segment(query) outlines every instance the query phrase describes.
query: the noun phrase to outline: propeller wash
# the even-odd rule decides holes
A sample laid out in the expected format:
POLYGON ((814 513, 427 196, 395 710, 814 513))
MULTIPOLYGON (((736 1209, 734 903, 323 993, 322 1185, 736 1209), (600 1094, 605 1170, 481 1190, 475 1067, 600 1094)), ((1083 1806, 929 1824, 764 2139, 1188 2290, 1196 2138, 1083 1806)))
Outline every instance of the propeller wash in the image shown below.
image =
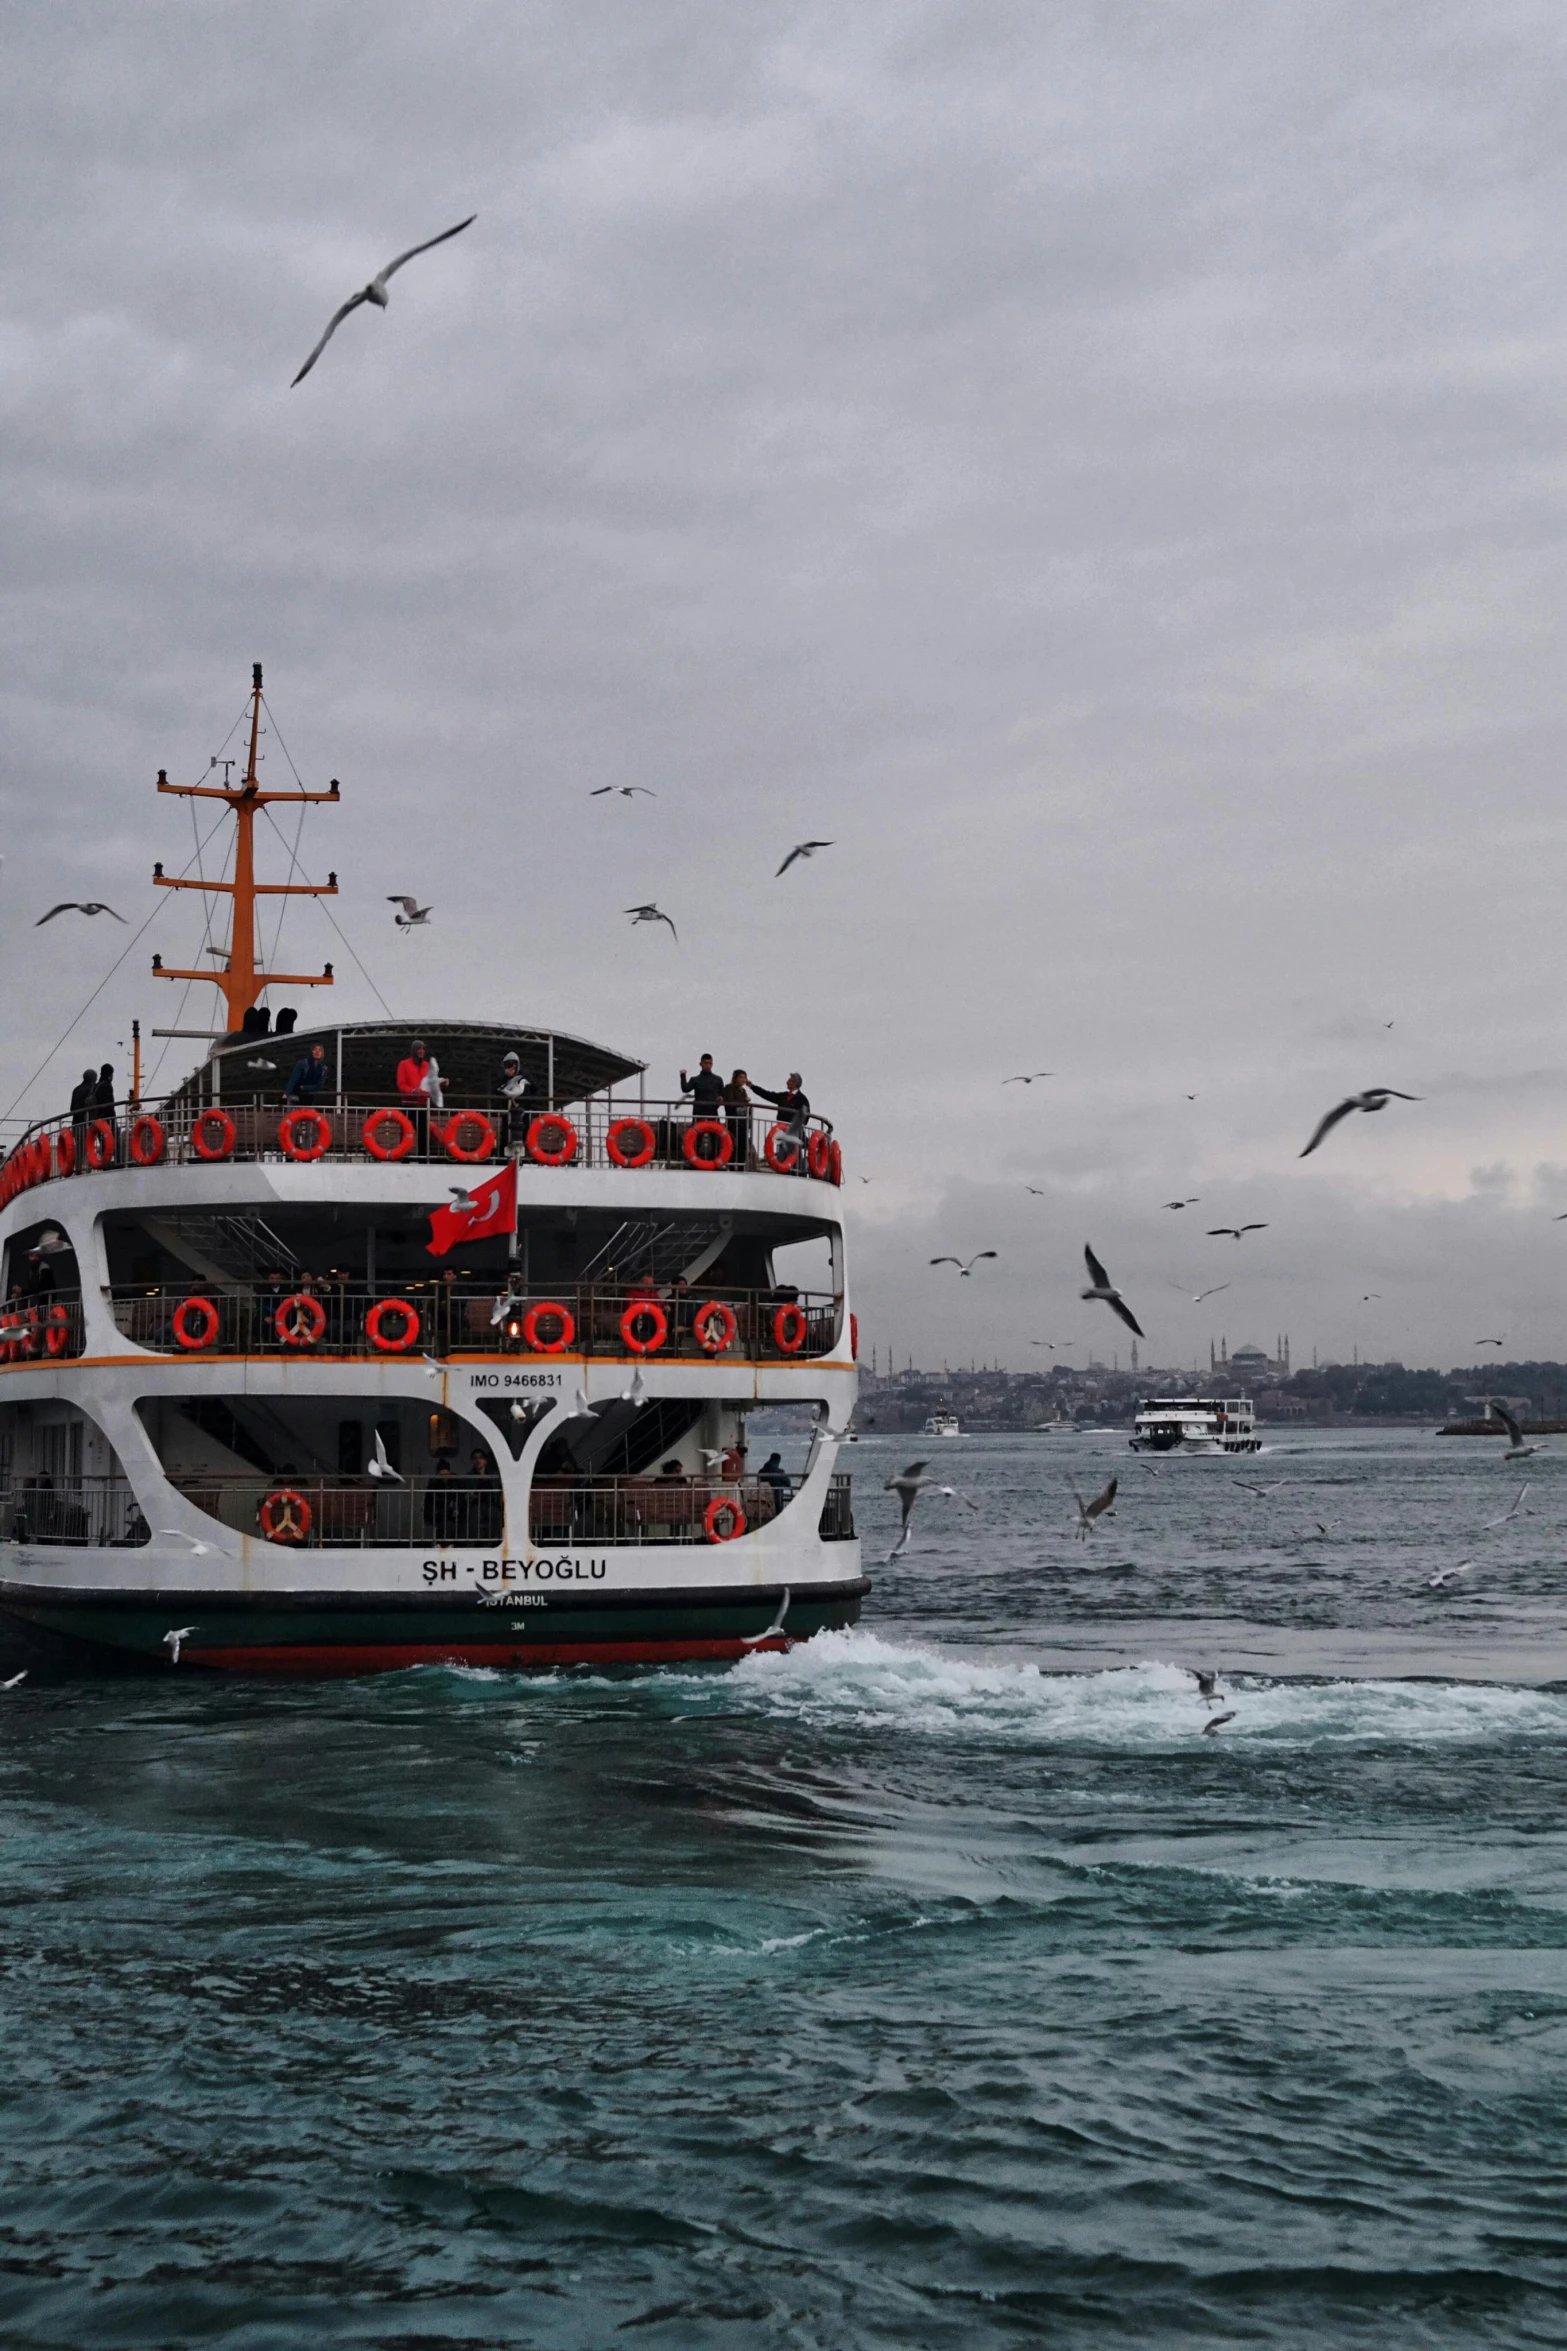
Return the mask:
POLYGON ((867 1590, 838 1443, 857 1400, 856 1333, 845 1266, 839 1145, 818 1117, 743 1130, 646 1094, 644 1062, 548 1027, 445 1019, 274 1025, 266 990, 330 987, 333 975, 259 968, 256 897, 332 893, 336 886, 255 881, 253 819, 271 801, 339 800, 339 795, 260 789, 261 671, 256 666, 244 778, 161 790, 223 801, 236 826, 230 882, 158 881, 227 895, 232 927, 218 969, 154 973, 214 985, 220 995, 206 1057, 172 1092, 108 1116, 64 1114, 29 1127, 0 1168, 6 1307, 0 1315, 0 1608, 72 1650, 132 1652, 167 1669, 352 1672, 430 1662, 526 1668, 736 1659, 854 1623, 867 1590), (798 1465, 748 1460, 748 1412, 801 1404, 798 1465), (774 1256, 803 1242, 820 1271, 811 1290, 780 1277, 774 1256))

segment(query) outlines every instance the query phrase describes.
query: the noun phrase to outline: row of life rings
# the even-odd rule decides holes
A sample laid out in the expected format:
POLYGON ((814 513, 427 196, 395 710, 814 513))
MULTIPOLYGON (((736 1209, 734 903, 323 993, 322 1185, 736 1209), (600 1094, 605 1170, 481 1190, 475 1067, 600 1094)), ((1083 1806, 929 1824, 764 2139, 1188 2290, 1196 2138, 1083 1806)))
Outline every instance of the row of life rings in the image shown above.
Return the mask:
MULTIPOLYGON (((422 1326, 418 1310, 406 1299, 390 1297, 376 1301, 365 1314, 365 1334, 378 1353, 405 1354, 418 1343, 422 1326)), ((285 1297, 274 1312, 273 1327, 281 1344, 300 1351, 316 1346, 326 1331, 327 1311, 315 1294, 302 1292, 285 1297)), ((214 1300, 199 1294, 183 1299, 174 1311, 171 1326, 177 1345, 188 1353, 199 1353, 211 1347, 219 1335, 222 1320, 214 1300)))
POLYGON ((0 1361, 11 1362, 33 1358, 37 1354, 41 1337, 45 1355, 57 1359, 68 1352, 71 1338, 69 1313, 63 1302, 56 1302, 43 1313, 32 1307, 9 1311, 0 1317, 0 1361))
MULTIPOLYGON (((267 1494, 259 1509, 259 1526, 268 1542, 297 1545, 307 1542, 314 1522, 309 1499, 296 1489, 284 1487, 267 1494)), ((720 1494, 710 1498, 703 1515, 703 1527, 708 1539, 715 1544, 733 1541, 747 1531, 747 1520, 738 1498, 720 1494)))

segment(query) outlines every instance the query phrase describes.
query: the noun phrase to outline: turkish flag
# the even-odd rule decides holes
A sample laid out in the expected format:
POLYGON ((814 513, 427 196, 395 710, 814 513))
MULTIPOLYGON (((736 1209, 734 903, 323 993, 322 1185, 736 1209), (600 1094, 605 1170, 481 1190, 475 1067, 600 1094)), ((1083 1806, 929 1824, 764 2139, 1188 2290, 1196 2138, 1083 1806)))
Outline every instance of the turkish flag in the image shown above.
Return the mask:
POLYGON ((471 1205, 465 1206, 460 1202, 431 1211, 432 1236, 427 1248, 431 1254, 443 1255, 459 1244, 499 1234, 510 1234, 515 1230, 517 1203, 517 1162, 509 1159, 501 1170, 470 1184, 471 1205))

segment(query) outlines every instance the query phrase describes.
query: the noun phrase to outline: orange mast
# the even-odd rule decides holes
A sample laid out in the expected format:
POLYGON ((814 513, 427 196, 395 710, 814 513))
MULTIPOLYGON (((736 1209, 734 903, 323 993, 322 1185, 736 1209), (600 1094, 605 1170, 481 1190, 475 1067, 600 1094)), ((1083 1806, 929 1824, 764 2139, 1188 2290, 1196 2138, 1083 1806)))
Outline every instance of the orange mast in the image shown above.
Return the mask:
POLYGON ((219 972, 167 968, 156 954, 151 964, 155 977, 211 982, 222 990, 226 1001, 229 1032, 237 1031, 269 981, 298 986, 333 985, 333 966, 328 962, 318 976, 259 971, 256 966, 255 901, 259 895, 337 895, 336 874, 330 874, 326 885, 257 883, 254 878, 253 824, 256 810, 273 802, 339 802, 341 789, 335 778, 326 792, 260 791, 256 774, 262 692, 262 664, 253 664, 253 707, 247 770, 240 787, 185 787, 169 784, 165 770, 159 770, 157 788, 161 794, 222 799, 235 813, 237 825, 234 878, 231 882, 165 877, 161 863, 154 866, 153 879, 158 886, 229 894, 234 902, 228 965, 219 972))

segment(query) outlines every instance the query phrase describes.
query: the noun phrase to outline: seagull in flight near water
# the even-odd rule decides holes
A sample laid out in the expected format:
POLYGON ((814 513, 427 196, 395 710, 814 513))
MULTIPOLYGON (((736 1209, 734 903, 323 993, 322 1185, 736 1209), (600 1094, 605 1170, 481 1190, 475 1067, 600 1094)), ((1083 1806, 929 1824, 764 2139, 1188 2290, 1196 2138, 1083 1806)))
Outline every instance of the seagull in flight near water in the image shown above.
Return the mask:
POLYGON ((888 1556, 889 1565, 906 1547, 910 1536, 913 1510, 920 1493, 928 1487, 950 1498, 961 1498, 972 1510, 979 1508, 969 1496, 926 1475, 928 1460, 920 1459, 909 1464, 901 1472, 885 1481, 883 1491, 898 1493, 902 1513, 900 1534, 896 1544, 888 1556))
POLYGON ((1298 1156, 1304 1157, 1312 1154, 1343 1119, 1355 1111, 1371 1113, 1384 1109, 1391 1098, 1415 1102, 1421 1098, 1390 1088, 1372 1088, 1346 1098, 1322 1118, 1308 1143, 1298 1156))
POLYGON ((1077 1539, 1086 1541, 1093 1532, 1099 1518, 1112 1510, 1118 1489, 1118 1478, 1112 1477, 1104 1489, 1090 1501, 1085 1502, 1074 1483, 1071 1488, 1077 1511, 1077 1523, 1074 1530, 1077 1539))
POLYGON ((404 1482, 399 1472, 391 1465, 381 1430, 377 1427, 373 1430, 374 1446, 374 1458, 368 1466, 368 1474, 375 1480, 385 1479, 399 1483, 404 1482))
POLYGON ((959 1268, 960 1278, 971 1278, 973 1266, 986 1259, 996 1259, 999 1253, 993 1249, 987 1249, 978 1253, 966 1263, 955 1256, 945 1255, 932 1258, 929 1262, 932 1267, 946 1263, 953 1264, 959 1268))
POLYGON ((383 310, 388 306, 387 282, 397 271, 414 258, 464 231, 477 218, 475 214, 438 235, 401 253, 335 312, 322 336, 289 387, 294 389, 311 370, 339 325, 355 308, 367 303, 383 310))
POLYGON ((1525 1444, 1521 1425, 1510 1409, 1495 1398, 1488 1400, 1488 1415, 1494 1416, 1503 1426, 1510 1441, 1503 1460, 1524 1459, 1542 1450, 1538 1446, 1525 1444))
POLYGON ((1080 1293, 1084 1301, 1099 1301, 1107 1304, 1111 1309, 1135 1335, 1141 1338, 1146 1335, 1117 1288, 1111 1283, 1107 1272, 1090 1247, 1085 1244, 1084 1255, 1091 1285, 1080 1293))
POLYGON ((1054 1073, 1047 1070, 1041 1070, 1033 1073, 1015 1075, 1004 1080, 1002 1084, 1022 1083, 1030 1086, 1035 1080, 1051 1077, 1054 1073))
POLYGON ((1208 1228, 1207 1237, 1232 1237, 1237 1240, 1250 1231, 1269 1229, 1266 1223, 1254 1222, 1237 1227, 1208 1228))
POLYGON ((415 897, 404 894, 388 894, 388 902, 403 908, 402 913, 394 916, 395 926, 407 932, 414 927, 426 925, 433 910, 431 906, 421 907, 415 897))
POLYGON ((624 797, 641 796, 659 796, 652 788, 630 785, 615 786, 611 785, 592 789, 588 796, 594 797, 615 794, 624 797))

